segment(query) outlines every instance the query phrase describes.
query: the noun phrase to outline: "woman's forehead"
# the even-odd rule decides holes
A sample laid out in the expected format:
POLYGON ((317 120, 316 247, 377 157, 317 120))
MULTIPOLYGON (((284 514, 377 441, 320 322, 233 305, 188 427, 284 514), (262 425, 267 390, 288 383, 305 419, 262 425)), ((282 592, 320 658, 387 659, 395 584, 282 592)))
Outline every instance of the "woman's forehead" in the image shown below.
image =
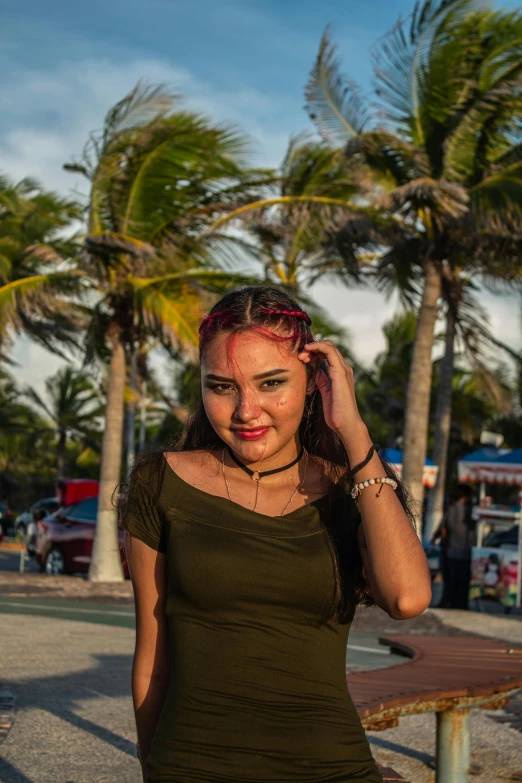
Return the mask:
POLYGON ((290 340, 276 340, 267 338, 255 332, 236 333, 231 340, 230 333, 218 333, 207 347, 202 358, 202 364, 207 372, 216 372, 215 368, 226 369, 231 373, 240 369, 242 373, 250 374, 276 368, 289 368, 299 362, 290 340))

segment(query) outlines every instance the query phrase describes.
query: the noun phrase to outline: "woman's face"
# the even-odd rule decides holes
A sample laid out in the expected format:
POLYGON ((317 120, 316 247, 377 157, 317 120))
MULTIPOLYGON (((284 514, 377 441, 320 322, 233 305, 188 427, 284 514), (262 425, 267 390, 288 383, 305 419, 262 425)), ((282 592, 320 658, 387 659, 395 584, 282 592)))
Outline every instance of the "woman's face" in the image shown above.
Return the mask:
POLYGON ((298 429, 302 418, 307 389, 307 373, 304 363, 288 350, 289 342, 277 342, 252 331, 236 335, 230 358, 227 341, 228 333, 218 333, 207 346, 201 362, 201 375, 203 402, 208 418, 219 437, 247 461, 253 461, 272 456, 292 440, 298 429))

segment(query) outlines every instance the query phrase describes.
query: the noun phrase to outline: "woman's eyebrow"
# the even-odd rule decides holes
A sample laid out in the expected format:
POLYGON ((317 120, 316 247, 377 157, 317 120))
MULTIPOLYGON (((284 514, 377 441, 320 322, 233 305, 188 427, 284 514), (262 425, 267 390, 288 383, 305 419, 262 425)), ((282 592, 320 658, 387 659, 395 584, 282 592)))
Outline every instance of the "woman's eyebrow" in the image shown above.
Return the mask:
MULTIPOLYGON (((278 368, 280 369, 275 369, 253 376, 254 380, 266 378, 283 373, 289 372, 289 368, 278 368)), ((229 382, 233 382, 235 380, 233 378, 229 378, 212 374, 207 374, 205 377, 206 380, 213 380, 229 382)))

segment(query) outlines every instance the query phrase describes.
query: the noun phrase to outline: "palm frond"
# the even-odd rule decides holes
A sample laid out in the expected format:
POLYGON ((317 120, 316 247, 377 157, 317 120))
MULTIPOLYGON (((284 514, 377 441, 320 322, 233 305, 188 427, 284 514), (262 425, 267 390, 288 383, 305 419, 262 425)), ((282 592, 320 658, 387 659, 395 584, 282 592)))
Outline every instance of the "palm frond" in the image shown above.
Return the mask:
POLYGON ((54 415, 50 408, 46 402, 37 392, 34 388, 29 387, 24 391, 24 396, 25 396, 38 407, 45 412, 48 417, 52 420, 54 419, 54 415))
MULTIPOLYGON (((408 33, 404 20, 399 20, 395 27, 379 42, 372 52, 376 82, 376 92, 386 105, 388 114, 392 121, 411 133, 411 137, 419 145, 425 142, 425 132, 422 119, 423 105, 426 88, 426 76, 430 74, 428 61, 439 40, 446 43, 451 38, 452 30, 475 6, 474 0, 417 0, 411 17, 408 33)), ((448 62, 447 75, 452 65, 448 62)))
POLYGON ((336 55, 336 46, 332 43, 328 29, 323 33, 318 54, 305 89, 306 109, 324 139, 335 147, 342 147, 350 138, 366 131, 370 118, 370 112, 366 101, 359 92, 355 84, 342 76, 340 70, 340 62, 336 55))
POLYGON ((104 259, 110 264, 111 260, 115 258, 117 254, 124 254, 140 260, 144 262, 154 258, 156 251, 154 247, 148 243, 131 236, 115 232, 106 232, 102 234, 90 234, 85 241, 85 249, 91 254, 104 259))
MULTIPOLYGON (((503 152, 503 158, 507 158, 507 148, 512 146, 507 140, 516 133, 515 127, 518 122, 517 118, 522 110, 522 97, 517 95, 518 91, 516 82, 501 84, 472 102, 446 141, 444 155, 444 170, 447 176, 458 182, 467 182, 476 183, 481 169, 487 168, 491 161, 497 158, 499 149, 503 152), (509 125, 513 126, 510 130, 509 125)), ((498 163, 494 166, 498 171, 498 163)))
POLYGON ((370 272, 375 286, 388 300, 394 293, 398 293, 403 306, 407 309, 418 309, 421 301, 422 283, 422 273, 421 264, 426 252, 426 241, 419 237, 405 237, 401 241, 397 241, 382 253, 378 261, 370 272))
POLYGON ((429 210, 432 220, 438 220, 441 225, 445 222, 463 216, 468 210, 469 197, 466 189, 457 184, 440 180, 434 180, 430 178, 419 178, 397 188, 390 193, 383 197, 382 201, 386 208, 392 212, 417 215, 424 210, 429 210))
POLYGON ((140 128, 164 116, 167 112, 171 111, 174 100, 179 96, 164 85, 151 86, 139 81, 131 91, 120 101, 113 106, 106 115, 104 123, 103 136, 105 144, 112 140, 118 134, 129 129, 140 128))
POLYGON ((237 209, 233 210, 219 218, 206 229, 204 233, 209 233, 238 218, 243 217, 246 213, 263 210, 278 205, 289 205, 301 203, 306 203, 316 205, 336 206, 348 210, 358 211, 356 205, 343 198, 334 198, 326 196, 277 196, 272 198, 262 199, 245 205, 237 209))
POLYGON ((514 164, 509 170, 488 176, 470 190, 471 195, 477 212, 481 217, 484 224, 493 223, 495 219, 505 217, 509 221, 510 216, 516 214, 520 217, 522 210, 522 161, 518 164, 514 164))
POLYGON ((12 281, 0 287, 0 320, 4 321, 15 317, 15 308, 20 302, 30 297, 36 292, 40 292, 46 288, 61 283, 70 284, 72 277, 78 277, 78 273, 69 271, 67 272, 59 272, 39 275, 12 281))
POLYGON ((413 179, 424 176, 428 176, 430 172, 430 166, 428 158, 422 149, 418 148, 403 138, 384 130, 370 131, 353 138, 346 146, 345 153, 348 158, 360 158, 363 165, 368 167, 372 179, 382 185, 388 183, 392 187, 405 184, 413 179))
POLYGON ((148 329, 162 335, 164 341, 171 344, 175 351, 180 351, 188 358, 194 358, 198 339, 198 326, 204 315, 201 308, 201 298, 187 285, 182 283, 177 287, 176 296, 173 295, 172 286, 158 283, 154 285, 147 285, 137 289, 137 302, 141 316, 148 329))

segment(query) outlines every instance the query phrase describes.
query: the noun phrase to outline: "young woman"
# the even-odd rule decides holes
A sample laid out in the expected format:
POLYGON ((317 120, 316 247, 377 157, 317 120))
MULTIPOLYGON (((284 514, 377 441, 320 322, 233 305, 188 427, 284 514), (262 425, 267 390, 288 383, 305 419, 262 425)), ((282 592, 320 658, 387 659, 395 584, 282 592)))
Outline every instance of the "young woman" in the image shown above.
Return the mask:
POLYGON ((411 618, 425 610, 431 599, 430 577, 424 553, 403 503, 403 491, 380 461, 357 409, 352 371, 332 341, 314 341, 308 315, 288 295, 273 287, 247 287, 226 295, 202 322, 200 330, 201 400, 180 441, 171 448, 142 456, 121 496, 121 517, 127 532, 127 552, 135 594, 137 629, 132 684, 140 758, 146 783, 340 782, 381 780, 346 685, 345 666, 347 637, 357 603, 376 603, 395 619, 411 618))

